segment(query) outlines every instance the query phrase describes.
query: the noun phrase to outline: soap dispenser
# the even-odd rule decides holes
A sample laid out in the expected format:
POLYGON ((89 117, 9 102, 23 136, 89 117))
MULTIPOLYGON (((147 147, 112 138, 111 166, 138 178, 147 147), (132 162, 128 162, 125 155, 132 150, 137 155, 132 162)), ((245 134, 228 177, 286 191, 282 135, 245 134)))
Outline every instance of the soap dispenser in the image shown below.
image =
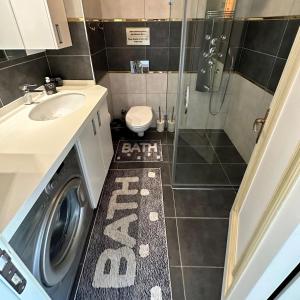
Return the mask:
POLYGON ((53 83, 49 77, 45 77, 45 85, 44 83, 45 90, 47 94, 47 95, 51 95, 57 93, 56 86, 55 82, 54 81, 53 83))

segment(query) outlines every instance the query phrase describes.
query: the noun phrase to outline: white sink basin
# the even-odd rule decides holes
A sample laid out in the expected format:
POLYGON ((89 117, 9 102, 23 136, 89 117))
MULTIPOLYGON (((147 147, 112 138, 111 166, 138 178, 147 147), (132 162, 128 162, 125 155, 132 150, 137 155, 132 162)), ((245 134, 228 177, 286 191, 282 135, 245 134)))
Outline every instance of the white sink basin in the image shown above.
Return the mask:
POLYGON ((30 111, 29 118, 35 121, 43 121, 52 120, 64 117, 68 115, 82 107, 85 101, 85 95, 78 93, 66 93, 62 94, 58 94, 43 102, 39 104, 34 108, 30 111))

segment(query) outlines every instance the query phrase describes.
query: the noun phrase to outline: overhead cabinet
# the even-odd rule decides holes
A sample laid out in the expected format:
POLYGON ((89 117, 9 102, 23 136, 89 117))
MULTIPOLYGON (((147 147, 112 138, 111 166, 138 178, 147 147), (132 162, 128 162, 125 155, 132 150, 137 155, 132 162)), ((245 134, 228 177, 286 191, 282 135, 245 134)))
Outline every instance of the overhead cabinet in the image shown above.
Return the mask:
POLYGON ((70 33, 66 14, 63 0, 1 0, 5 4, 1 4, 1 8, 6 10, 0 12, 0 16, 3 17, 0 22, 1 26, 5 26, 0 31, 1 49, 58 49, 68 47, 72 45, 70 33), (4 28, 11 34, 9 35, 5 35, 4 28))

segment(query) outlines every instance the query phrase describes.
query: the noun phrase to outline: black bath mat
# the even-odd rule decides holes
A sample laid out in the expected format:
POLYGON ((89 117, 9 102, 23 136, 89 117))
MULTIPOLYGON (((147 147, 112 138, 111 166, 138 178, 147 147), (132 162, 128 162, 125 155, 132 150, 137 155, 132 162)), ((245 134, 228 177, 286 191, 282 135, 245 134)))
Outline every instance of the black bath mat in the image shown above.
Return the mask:
POLYGON ((130 140, 120 140, 115 154, 115 161, 118 162, 155 162, 163 160, 162 153, 162 148, 160 140, 136 140, 138 141, 130 140))
POLYGON ((86 256, 75 299, 80 300, 94 299, 117 300, 167 300, 171 299, 170 278, 169 271, 166 232, 163 209, 162 188, 160 169, 153 168, 149 169, 110 170, 102 195, 86 256))

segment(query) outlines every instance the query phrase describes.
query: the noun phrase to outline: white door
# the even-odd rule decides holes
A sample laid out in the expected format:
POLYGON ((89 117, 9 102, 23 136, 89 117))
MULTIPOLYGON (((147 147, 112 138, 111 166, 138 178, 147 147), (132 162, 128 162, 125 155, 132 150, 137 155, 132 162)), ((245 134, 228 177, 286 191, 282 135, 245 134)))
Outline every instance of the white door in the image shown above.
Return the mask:
MULTIPOLYGON (((21 294, 17 293, 13 288, 6 280, 1 274, 0 276, 0 298, 7 300, 18 300, 16 299, 27 300, 37 299, 44 300, 50 300, 50 298, 34 277, 20 259, 14 251, 2 236, 0 233, 0 250, 6 252, 10 258, 13 265, 17 268, 21 275, 25 278, 26 282, 25 288, 21 294)), ((0 256, 0 270, 3 271, 5 267, 7 268, 6 264, 7 260, 4 256, 0 256)), ((17 277, 15 277, 15 282, 17 282, 17 277)))
POLYGON ((97 113, 97 117, 99 132, 99 141, 103 160, 106 172, 108 172, 113 155, 114 151, 113 148, 111 132, 110 125, 111 118, 109 113, 108 110, 107 101, 108 100, 104 99, 103 100, 98 108, 97 113))
POLYGON ((87 185, 92 207, 96 209, 100 196, 101 192, 105 179, 106 173, 103 161, 100 147, 99 142, 99 137, 100 133, 97 127, 97 117, 95 116, 85 127, 80 136, 77 144, 80 160, 83 170, 87 185))
POLYGON ((300 103, 299 99, 300 91, 300 32, 298 34, 270 108, 270 113, 259 141, 255 148, 243 181, 231 212, 225 269, 223 285, 223 299, 267 299, 279 285, 300 261, 300 202, 295 200, 300 197, 300 145, 300 103))

